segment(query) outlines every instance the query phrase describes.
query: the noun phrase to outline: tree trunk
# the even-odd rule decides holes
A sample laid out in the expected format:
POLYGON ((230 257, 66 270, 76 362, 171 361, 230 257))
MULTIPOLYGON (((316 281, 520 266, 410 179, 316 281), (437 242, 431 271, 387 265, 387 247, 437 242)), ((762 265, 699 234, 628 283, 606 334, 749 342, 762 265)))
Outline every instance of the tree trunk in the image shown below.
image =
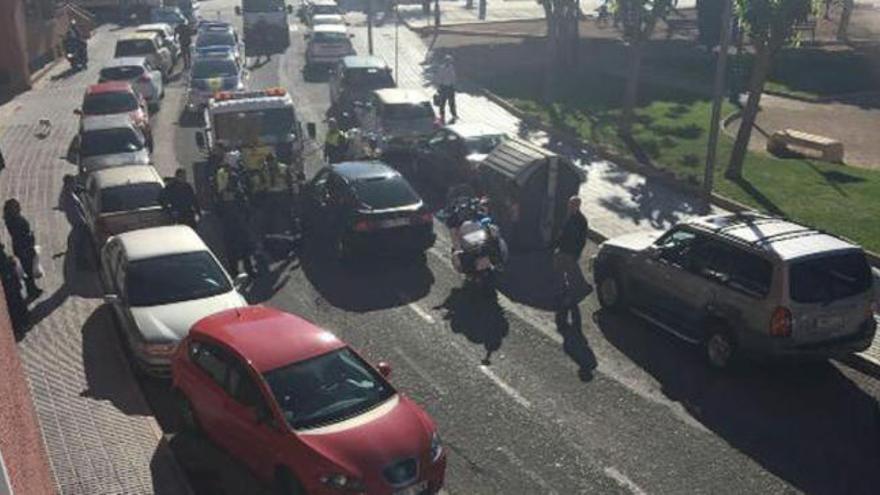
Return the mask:
POLYGON ((635 117, 634 113, 637 102, 642 53, 642 48, 640 43, 634 41, 629 44, 629 55, 630 63, 625 88, 621 126, 620 131, 627 135, 631 133, 635 117))
POLYGON ((725 175, 729 179, 741 179, 743 166, 752 130, 758 114, 760 101, 768 75, 771 62, 774 51, 767 48, 756 47, 755 60, 749 84, 749 96, 742 113, 741 121, 725 175))
POLYGON ((836 37, 840 41, 848 41, 848 30, 854 5, 854 0, 843 0, 842 5, 842 9, 836 37))

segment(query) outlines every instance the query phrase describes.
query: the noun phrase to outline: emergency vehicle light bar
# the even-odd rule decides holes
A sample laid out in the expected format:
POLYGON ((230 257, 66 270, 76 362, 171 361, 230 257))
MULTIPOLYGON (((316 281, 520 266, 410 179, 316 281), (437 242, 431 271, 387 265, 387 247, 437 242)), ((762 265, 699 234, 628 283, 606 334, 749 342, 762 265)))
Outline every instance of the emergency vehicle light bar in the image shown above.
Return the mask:
POLYGON ((213 98, 217 101, 223 101, 243 99, 265 97, 282 97, 287 95, 287 91, 283 88, 279 87, 274 87, 263 90, 253 91, 243 91, 239 92, 223 91, 215 93, 213 98))

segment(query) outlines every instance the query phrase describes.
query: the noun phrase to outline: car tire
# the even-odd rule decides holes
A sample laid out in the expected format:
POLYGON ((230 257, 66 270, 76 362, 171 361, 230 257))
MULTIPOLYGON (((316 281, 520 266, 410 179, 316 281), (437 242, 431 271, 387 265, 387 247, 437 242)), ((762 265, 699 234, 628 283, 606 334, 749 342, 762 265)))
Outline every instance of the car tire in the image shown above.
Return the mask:
POLYGON ((596 282, 597 288, 597 298, 599 303, 602 308, 610 310, 619 310, 624 309, 625 305, 622 285, 618 277, 611 275, 607 275, 599 278, 596 282))
POLYGON ((727 328, 722 325, 714 325, 704 339, 702 344, 704 355, 708 363, 711 367, 719 370, 729 368, 734 361, 737 355, 737 343, 732 333, 727 328))
POLYGON ((278 495, 305 495, 306 492, 303 486, 289 470, 285 468, 279 468, 276 473, 275 478, 275 493, 278 495))
POLYGON ((180 390, 176 390, 175 394, 178 405, 178 409, 182 431, 198 434, 202 433, 202 429, 193 407, 191 403, 180 390))

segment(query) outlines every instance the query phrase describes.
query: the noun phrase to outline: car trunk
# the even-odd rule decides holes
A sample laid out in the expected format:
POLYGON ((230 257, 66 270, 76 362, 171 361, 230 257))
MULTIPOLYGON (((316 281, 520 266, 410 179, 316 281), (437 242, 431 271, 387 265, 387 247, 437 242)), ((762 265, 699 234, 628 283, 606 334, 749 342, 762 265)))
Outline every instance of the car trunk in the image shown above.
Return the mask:
POLYGON ((170 224, 170 220, 167 214, 161 206, 155 206, 154 207, 142 208, 135 210, 101 214, 99 218, 102 233, 106 236, 110 236, 138 229, 161 226, 170 224))

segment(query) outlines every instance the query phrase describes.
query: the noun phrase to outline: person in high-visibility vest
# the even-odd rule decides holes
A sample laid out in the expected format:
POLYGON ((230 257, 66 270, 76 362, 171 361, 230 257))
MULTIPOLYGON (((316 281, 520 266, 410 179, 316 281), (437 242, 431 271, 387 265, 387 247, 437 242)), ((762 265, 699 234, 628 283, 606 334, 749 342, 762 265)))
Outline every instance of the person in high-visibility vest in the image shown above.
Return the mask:
POLYGON ((278 233, 288 228, 291 212, 292 186, 286 165, 277 161, 274 154, 269 154, 265 160, 262 174, 265 189, 264 193, 266 198, 262 205, 263 209, 264 231, 268 233, 278 233))
POLYGON ((345 153, 348 139, 346 133, 339 128, 337 122, 333 117, 328 120, 328 131, 325 137, 324 152, 324 156, 328 163, 333 164, 344 160, 345 153))

